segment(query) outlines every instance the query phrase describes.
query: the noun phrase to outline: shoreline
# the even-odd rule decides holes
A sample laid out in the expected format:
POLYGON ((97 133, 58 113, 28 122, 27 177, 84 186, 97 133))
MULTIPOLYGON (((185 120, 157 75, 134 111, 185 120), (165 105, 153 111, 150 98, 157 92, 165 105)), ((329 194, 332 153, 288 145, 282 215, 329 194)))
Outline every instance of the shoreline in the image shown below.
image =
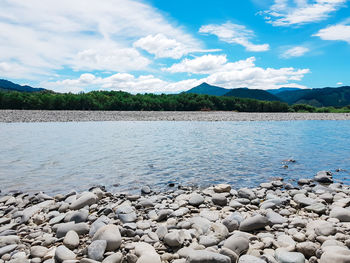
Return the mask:
POLYGON ((285 121, 308 120, 350 120, 350 113, 256 113, 217 111, 200 112, 166 111, 54 111, 32 110, 0 110, 0 122, 5 123, 28 122, 76 122, 99 121, 285 121))
POLYGON ((154 192, 149 186, 143 186, 138 194, 112 193, 105 191, 103 187, 96 187, 82 193, 74 192, 52 196, 42 193, 33 194, 19 193, 0 197, 0 263, 6 262, 17 263, 41 262, 122 263, 126 262, 145 263, 194 263, 201 262, 224 263, 264 263, 268 262, 319 263, 341 263, 348 262, 350 255, 350 186, 334 182, 331 172, 321 171, 312 179, 298 179, 298 186, 283 182, 283 178, 276 178, 255 188, 242 188, 235 191, 229 184, 219 184, 203 189, 184 187, 163 192, 154 192))

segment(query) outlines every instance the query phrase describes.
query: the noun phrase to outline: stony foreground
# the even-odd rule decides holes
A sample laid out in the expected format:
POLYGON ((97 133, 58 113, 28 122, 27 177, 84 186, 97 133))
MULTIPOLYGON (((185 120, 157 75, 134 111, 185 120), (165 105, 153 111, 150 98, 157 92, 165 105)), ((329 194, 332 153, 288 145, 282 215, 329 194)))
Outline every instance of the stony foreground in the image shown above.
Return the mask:
POLYGON ((231 185, 218 185, 202 190, 187 188, 182 188, 163 193, 155 193, 147 186, 142 187, 140 195, 112 194, 104 191, 103 187, 90 189, 90 192, 62 194, 51 197, 43 193, 31 195, 20 193, 0 197, 0 262, 37 262, 92 263, 96 262, 111 263, 158 263, 162 262, 183 263, 228 263, 232 262, 247 263, 300 263, 304 262, 337 263, 350 263, 350 187, 337 183, 332 183, 332 175, 328 172, 319 172, 313 180, 305 179, 299 180, 297 188, 285 183, 280 178, 253 189, 244 188, 237 190, 231 189, 231 185))
POLYGON ((63 122, 98 121, 281 121, 304 120, 350 120, 350 113, 242 113, 221 111, 199 112, 201 111, 191 112, 172 111, 167 112, 155 111, 52 111, 30 110, 0 110, 0 122, 63 122))

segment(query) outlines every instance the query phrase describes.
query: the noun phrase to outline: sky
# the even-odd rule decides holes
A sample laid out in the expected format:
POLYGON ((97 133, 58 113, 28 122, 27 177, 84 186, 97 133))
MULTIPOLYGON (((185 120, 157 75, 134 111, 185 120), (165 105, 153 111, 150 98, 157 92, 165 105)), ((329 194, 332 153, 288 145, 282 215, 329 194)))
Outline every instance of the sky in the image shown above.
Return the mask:
POLYGON ((317 88, 350 85, 350 0, 221 0, 217 1, 205 0, 49 0, 0 0, 0 77, 17 83, 46 88, 59 92, 86 92, 94 90, 121 90, 133 93, 178 93, 189 89, 204 82, 227 88, 276 89, 282 87, 317 88))

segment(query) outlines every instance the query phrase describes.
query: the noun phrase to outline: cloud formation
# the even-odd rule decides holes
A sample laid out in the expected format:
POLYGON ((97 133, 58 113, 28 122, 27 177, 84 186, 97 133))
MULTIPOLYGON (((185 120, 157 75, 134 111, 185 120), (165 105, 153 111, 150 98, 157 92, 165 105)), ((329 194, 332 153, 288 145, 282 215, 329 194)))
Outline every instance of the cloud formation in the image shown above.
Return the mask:
POLYGON ((308 23, 312 23, 321 21, 327 19, 331 13, 336 11, 344 5, 347 0, 293 0, 295 1, 287 0, 275 0, 273 5, 266 11, 260 13, 264 15, 267 22, 275 26, 283 26, 300 25, 308 23))
MULTIPOLYGON (((6 35, 0 35, 0 62, 2 66, 0 73, 3 77, 12 77, 37 79, 44 74, 54 76, 56 71, 71 67, 75 70, 86 70, 91 69, 126 72, 124 71, 145 69, 151 62, 131 44, 140 39, 152 35, 161 34, 166 38, 190 47, 200 48, 200 43, 182 29, 169 23, 156 9, 140 1, 128 0, 106 0, 102 1, 88 0, 77 0, 73 2, 69 0, 46 0, 44 4, 41 0, 22 1, 18 0, 2 0, 1 4, 0 23, 0 32, 6 32, 6 35), (5 66, 15 68, 22 68, 18 73, 4 70, 5 66)), ((157 50, 158 54, 162 55, 168 51, 157 50)))
POLYGON ((82 74, 79 78, 45 83, 45 86, 52 87, 62 92, 71 87, 79 91, 85 91, 97 88, 111 90, 121 90, 133 93, 137 93, 152 92, 159 93, 163 92, 168 93, 174 93, 187 90, 203 82, 228 88, 234 88, 245 87, 261 89, 274 89, 282 87, 295 87, 306 88, 294 82, 299 81, 303 78, 305 74, 310 73, 309 69, 296 69, 292 67, 275 69, 273 68, 263 68, 255 65, 255 57, 252 57, 234 62, 228 62, 225 55, 205 55, 192 59, 184 59, 179 63, 175 64, 168 68, 162 69, 173 73, 177 72, 206 75, 199 78, 193 78, 176 82, 163 80, 152 75, 142 75, 138 77, 128 73, 118 73, 104 78, 96 76, 92 74, 82 74))
POLYGON ((254 44, 250 41, 254 36, 254 32, 246 28, 245 26, 231 23, 232 22, 228 22, 221 25, 217 25, 213 24, 202 26, 199 30, 200 33, 207 34, 211 34, 217 36, 221 41, 226 42, 232 44, 236 44, 241 45, 246 48, 247 51, 260 52, 269 50, 269 44, 254 44))
POLYGON ((319 30, 320 31, 312 36, 317 36, 321 38, 323 40, 344 41, 345 41, 350 44, 350 25, 340 24, 336 24, 338 25, 333 25, 323 29, 319 30))
POLYGON ((310 51, 309 48, 301 46, 297 46, 287 49, 281 56, 281 57, 289 59, 288 58, 298 57, 302 56, 306 53, 310 51))

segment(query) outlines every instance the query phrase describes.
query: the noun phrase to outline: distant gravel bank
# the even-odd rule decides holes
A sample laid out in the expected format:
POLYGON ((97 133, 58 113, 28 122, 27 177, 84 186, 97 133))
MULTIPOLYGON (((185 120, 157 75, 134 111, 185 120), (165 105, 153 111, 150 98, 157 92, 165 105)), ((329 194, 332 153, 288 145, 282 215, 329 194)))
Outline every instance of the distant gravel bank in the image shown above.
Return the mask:
POLYGON ((207 112, 186 112, 174 111, 170 112, 150 111, 57 111, 13 110, 0 110, 0 122, 69 122, 92 121, 277 121, 300 120, 350 120, 350 113, 248 113, 226 112, 217 111, 207 112))

